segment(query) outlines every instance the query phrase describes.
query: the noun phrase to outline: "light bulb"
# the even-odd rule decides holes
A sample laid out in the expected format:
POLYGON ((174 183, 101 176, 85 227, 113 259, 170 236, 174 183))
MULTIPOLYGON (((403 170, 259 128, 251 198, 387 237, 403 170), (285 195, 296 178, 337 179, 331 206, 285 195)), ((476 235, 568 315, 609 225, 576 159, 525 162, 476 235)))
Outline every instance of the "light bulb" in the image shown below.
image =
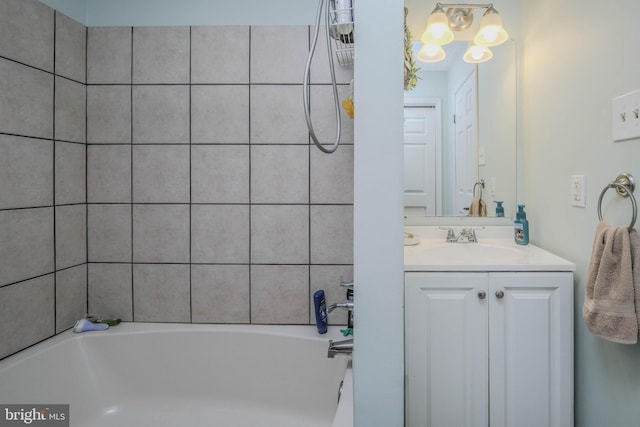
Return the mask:
POLYGON ((486 27, 484 31, 484 38, 487 43, 492 43, 496 41, 497 39, 498 34, 498 30, 497 28, 492 26, 493 27, 486 27))
POLYGON ((482 58, 484 54, 482 50, 477 46, 473 46, 475 47, 471 48, 471 55, 474 60, 478 60, 482 58))
POLYGON ((495 9, 489 8, 482 17, 479 30, 474 39, 475 44, 485 46, 495 46, 505 42, 509 38, 507 33, 502 25, 502 21, 500 16, 495 9))
POLYGON ((440 45, 432 42, 430 43, 425 43, 419 51, 417 55, 418 60, 424 62, 437 62, 443 60, 446 56, 445 52, 440 45))
POLYGON ((442 38, 445 33, 448 29, 448 28, 449 27, 439 23, 436 23, 430 27, 429 31, 434 39, 438 39, 442 38))
POLYGON ((450 28, 448 19, 442 8, 436 7, 429 17, 427 23, 425 30, 422 37, 423 42, 427 43, 431 40, 441 45, 449 44, 454 39, 454 35, 450 28))
POLYGON ((476 45, 470 42, 468 48, 463 57, 463 60, 468 63, 479 63, 487 61, 492 58, 493 54, 487 47, 483 46, 476 45))

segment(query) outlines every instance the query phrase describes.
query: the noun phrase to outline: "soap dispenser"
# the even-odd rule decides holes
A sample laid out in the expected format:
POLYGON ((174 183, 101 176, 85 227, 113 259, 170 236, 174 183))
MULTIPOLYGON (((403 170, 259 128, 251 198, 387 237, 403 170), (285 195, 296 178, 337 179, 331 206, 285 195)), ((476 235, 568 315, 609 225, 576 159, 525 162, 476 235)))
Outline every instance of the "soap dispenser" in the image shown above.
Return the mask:
POLYGON ((504 209, 503 204, 502 206, 503 201, 499 201, 497 200, 493 202, 497 204, 495 212, 496 217, 504 217, 504 209))
POLYGON ((526 214, 524 210, 525 205, 521 204, 518 204, 518 210, 516 213, 516 218, 514 222, 514 237, 517 244, 523 245, 527 245, 529 242, 529 228, 528 221, 526 218, 526 214))

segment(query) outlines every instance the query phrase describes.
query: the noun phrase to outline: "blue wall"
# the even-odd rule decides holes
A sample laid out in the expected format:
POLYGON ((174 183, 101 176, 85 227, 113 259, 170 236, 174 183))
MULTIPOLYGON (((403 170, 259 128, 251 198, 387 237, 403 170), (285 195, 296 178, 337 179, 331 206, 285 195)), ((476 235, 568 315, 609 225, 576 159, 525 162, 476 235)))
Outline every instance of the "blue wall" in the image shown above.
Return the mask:
POLYGON ((77 21, 83 24, 87 25, 87 0, 39 0, 40 2, 45 4, 59 11, 77 21))
POLYGON ((308 25, 313 23, 317 4, 317 0, 272 0, 268 1, 244 0, 217 1, 205 0, 133 0, 39 0, 42 2, 88 26, 176 26, 203 25, 308 25))

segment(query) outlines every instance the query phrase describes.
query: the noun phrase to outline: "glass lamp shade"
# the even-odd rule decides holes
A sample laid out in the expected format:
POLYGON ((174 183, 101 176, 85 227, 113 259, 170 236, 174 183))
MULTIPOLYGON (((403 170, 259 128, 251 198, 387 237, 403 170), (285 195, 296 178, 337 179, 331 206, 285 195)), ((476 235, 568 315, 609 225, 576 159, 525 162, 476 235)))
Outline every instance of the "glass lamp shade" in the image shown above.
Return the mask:
POLYGON ((442 60, 446 57, 446 53, 438 43, 431 42, 423 44, 422 48, 418 51, 417 56, 418 60, 422 62, 438 62, 442 60))
POLYGON ((428 19, 426 29, 422 36, 423 42, 427 43, 427 39, 441 45, 449 44, 454 39, 454 35, 449 26, 449 22, 445 12, 441 9, 436 8, 431 14, 428 19))
POLYGON ((479 30, 474 39, 476 45, 489 47, 498 45, 503 43, 508 39, 508 35, 506 31, 503 27, 501 17, 495 9, 489 8, 484 14, 481 21, 479 30))
POLYGON ((494 54, 485 46, 476 45, 470 42, 468 48, 463 57, 463 60, 468 63, 481 63, 490 60, 494 54))

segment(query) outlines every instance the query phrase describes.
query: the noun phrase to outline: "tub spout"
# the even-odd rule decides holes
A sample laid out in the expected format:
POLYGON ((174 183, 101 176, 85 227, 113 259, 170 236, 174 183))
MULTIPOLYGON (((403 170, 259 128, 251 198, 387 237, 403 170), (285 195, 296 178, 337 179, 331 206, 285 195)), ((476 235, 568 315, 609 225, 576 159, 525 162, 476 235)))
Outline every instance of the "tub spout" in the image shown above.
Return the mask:
POLYGON ((329 340, 329 346, 327 356, 329 358, 333 358, 337 355, 341 354, 348 355, 352 355, 353 347, 353 339, 348 339, 346 340, 337 341, 329 340))
POLYGON ((351 301, 345 301, 347 302, 335 303, 330 305, 327 309, 327 313, 331 313, 333 311, 337 308, 341 308, 346 310, 351 311, 354 309, 354 303, 351 301))

